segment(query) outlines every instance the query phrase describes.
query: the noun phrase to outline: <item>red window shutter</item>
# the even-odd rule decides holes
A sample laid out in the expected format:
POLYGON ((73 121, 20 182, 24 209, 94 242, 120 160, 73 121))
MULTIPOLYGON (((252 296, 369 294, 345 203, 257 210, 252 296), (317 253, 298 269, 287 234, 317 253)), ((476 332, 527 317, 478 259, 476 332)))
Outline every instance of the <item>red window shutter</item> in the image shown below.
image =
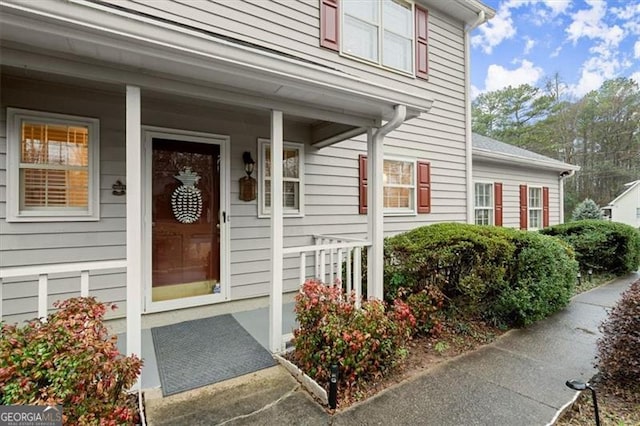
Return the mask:
POLYGON ((542 188, 543 216, 543 227, 548 227, 549 225, 549 189, 548 187, 544 187, 542 188))
POLYGON ((431 209, 430 177, 430 163, 423 161, 417 161, 417 188, 418 192, 417 213, 430 213, 431 209))
POLYGON ((360 155, 359 158, 359 214, 367 214, 367 192, 368 188, 367 173, 367 155, 360 155))
POLYGON ((520 185, 520 229, 525 230, 528 228, 528 194, 527 185, 520 185))
POLYGON ((428 11, 425 9, 416 5, 415 8, 415 27, 416 49, 415 55, 416 67, 416 76, 420 78, 427 79, 428 77, 428 11))
POLYGON ((502 183, 495 182, 494 185, 494 226, 503 226, 503 202, 502 187, 502 183))
POLYGON ((337 51, 339 50, 339 0, 320 0, 320 46, 328 48, 337 51))

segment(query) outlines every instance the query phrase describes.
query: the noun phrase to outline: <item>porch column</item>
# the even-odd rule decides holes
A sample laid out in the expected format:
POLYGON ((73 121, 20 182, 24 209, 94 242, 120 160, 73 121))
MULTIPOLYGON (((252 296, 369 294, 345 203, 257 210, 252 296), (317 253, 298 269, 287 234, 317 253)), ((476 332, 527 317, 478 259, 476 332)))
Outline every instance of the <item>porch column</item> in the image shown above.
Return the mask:
MULTIPOLYGON (((142 285, 143 281, 142 272, 143 255, 142 250, 142 207, 142 155, 141 132, 141 111, 140 88, 133 86, 126 86, 126 93, 126 231, 126 255, 127 259, 126 288, 126 351, 128 355, 134 354, 141 357, 141 319, 142 285)), ((139 387, 139 382, 134 387, 139 387)))
POLYGON ((367 249, 367 297, 383 300, 383 262, 384 256, 383 251, 384 237, 383 222, 384 224, 383 207, 383 137, 376 137, 374 130, 370 128, 367 133, 368 165, 367 175, 368 181, 367 207, 368 239, 372 244, 367 249))
POLYGON ((271 110, 271 153, 270 157, 271 171, 271 260, 271 287, 269 312, 270 348, 273 353, 282 351, 282 316, 283 280, 283 167, 283 115, 281 111, 271 110))

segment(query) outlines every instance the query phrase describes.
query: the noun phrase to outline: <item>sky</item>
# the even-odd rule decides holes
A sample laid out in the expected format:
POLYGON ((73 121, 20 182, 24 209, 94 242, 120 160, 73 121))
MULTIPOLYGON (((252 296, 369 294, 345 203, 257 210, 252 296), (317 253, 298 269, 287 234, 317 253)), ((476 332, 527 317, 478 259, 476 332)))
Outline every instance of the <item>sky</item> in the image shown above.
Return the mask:
POLYGON ((527 83, 534 86, 543 87, 545 81, 558 73, 561 81, 566 85, 564 95, 577 100, 590 91, 598 89, 604 81, 618 77, 629 77, 640 83, 640 0, 481 0, 496 11, 496 16, 472 32, 471 73, 472 97, 484 92, 527 83))

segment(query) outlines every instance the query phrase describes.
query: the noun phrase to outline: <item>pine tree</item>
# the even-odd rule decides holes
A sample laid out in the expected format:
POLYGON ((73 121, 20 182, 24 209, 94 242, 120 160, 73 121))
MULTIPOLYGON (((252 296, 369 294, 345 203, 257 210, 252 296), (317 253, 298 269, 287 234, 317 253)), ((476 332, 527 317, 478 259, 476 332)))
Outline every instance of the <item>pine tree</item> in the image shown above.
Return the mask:
POLYGON ((591 199, 587 198, 580 203, 574 210, 572 214, 572 220, 576 221, 580 220, 593 219, 603 219, 603 215, 601 210, 599 206, 591 199))

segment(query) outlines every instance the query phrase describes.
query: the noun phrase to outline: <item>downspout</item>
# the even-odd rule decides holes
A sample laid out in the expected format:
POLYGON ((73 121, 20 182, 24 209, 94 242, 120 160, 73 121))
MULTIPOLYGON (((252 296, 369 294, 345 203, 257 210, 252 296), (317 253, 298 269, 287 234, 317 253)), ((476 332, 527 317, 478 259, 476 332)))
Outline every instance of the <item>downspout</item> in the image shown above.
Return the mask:
POLYGON ((473 23, 466 26, 464 31, 465 33, 465 55, 464 59, 465 63, 465 125, 465 135, 466 147, 465 151, 466 159, 466 201, 467 209, 466 214, 468 223, 474 223, 473 194, 472 156, 472 136, 470 81, 470 32, 477 27, 486 21, 485 13, 482 9, 478 14, 477 18, 473 23))
POLYGON ((559 176, 559 203, 560 207, 559 216, 559 223, 562 224, 564 223, 564 180, 574 175, 576 171, 571 169, 570 171, 562 172, 559 176))
POLYGON ((367 223, 368 221, 368 234, 371 245, 368 249, 368 257, 367 280, 368 286, 367 297, 372 297, 383 300, 383 266, 384 254, 383 250, 384 236, 383 191, 383 177, 384 137, 392 131, 396 129, 405 121, 407 110, 405 105, 395 105, 393 117, 382 127, 369 133, 370 137, 368 144, 369 164, 367 174, 369 185, 368 201, 369 200, 367 223))

